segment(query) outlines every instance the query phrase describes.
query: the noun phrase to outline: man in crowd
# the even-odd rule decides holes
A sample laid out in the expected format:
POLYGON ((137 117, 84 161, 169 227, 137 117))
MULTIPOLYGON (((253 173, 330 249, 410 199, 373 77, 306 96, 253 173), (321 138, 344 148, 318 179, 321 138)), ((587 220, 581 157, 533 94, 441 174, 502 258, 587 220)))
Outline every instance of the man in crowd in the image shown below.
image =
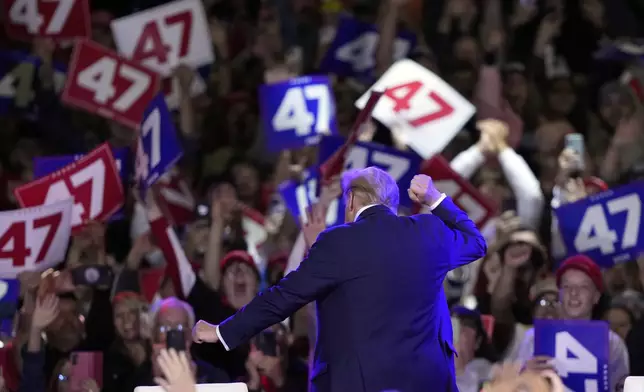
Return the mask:
POLYGON ((272 288, 258 296, 245 307, 217 327, 200 320, 192 333, 197 343, 219 341, 228 349, 236 347, 267 327, 284 319, 309 302, 317 301, 318 319, 318 338, 311 380, 315 391, 343 391, 422 390, 431 385, 434 391, 456 391, 451 324, 442 283, 448 271, 481 258, 486 252, 485 241, 473 222, 443 194, 436 189, 430 177, 423 175, 414 176, 408 191, 411 199, 428 207, 434 213, 398 218, 399 189, 394 179, 380 168, 369 168, 346 172, 343 177, 346 224, 321 232, 324 227, 323 215, 318 212, 311 217, 305 230, 319 235, 310 250, 307 260, 272 288))
MULTIPOLYGON (((565 260, 556 271, 556 279, 559 290, 559 300, 561 304, 561 315, 564 320, 591 320, 594 307, 598 304, 604 288, 601 271, 595 262, 585 255, 575 255, 565 260)), ((621 338, 611 330, 609 330, 609 378, 611 386, 611 391, 619 391, 618 387, 629 374, 629 361, 627 349, 621 338)), ((554 366, 551 358, 540 356, 534 356, 534 328, 526 332, 518 354, 517 360, 529 369, 538 370, 554 366)))

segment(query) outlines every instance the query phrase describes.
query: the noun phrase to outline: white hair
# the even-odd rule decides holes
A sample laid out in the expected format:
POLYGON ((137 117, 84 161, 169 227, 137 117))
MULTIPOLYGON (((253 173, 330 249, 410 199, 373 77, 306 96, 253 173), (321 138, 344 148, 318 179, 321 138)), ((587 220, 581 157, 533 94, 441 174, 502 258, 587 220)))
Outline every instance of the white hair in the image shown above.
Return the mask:
POLYGON ((157 315, 161 309, 167 306, 178 307, 182 309, 186 312, 188 319, 188 325, 192 328, 195 324, 195 316, 194 311, 191 305, 186 302, 181 300, 176 297, 170 297, 156 301, 152 304, 149 311, 150 319, 155 326, 157 322, 157 315))
POLYGON ((365 203, 370 204, 382 204, 390 208, 393 212, 397 212, 399 203, 399 189, 395 180, 385 171, 376 167, 373 166, 362 169, 354 169, 346 171, 342 176, 342 187, 345 198, 351 193, 358 194, 363 198, 365 203))

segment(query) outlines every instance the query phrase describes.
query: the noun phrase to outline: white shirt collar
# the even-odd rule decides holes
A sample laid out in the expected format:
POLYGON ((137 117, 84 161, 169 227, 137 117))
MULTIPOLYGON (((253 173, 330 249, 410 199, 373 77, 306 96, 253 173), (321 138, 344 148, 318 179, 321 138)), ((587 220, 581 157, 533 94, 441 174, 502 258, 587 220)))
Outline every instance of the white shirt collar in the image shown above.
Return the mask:
POLYGON ((359 209, 355 217, 354 222, 358 220, 358 218, 362 212, 363 212, 369 208, 375 206, 379 204, 371 204, 366 206, 365 206, 359 209))

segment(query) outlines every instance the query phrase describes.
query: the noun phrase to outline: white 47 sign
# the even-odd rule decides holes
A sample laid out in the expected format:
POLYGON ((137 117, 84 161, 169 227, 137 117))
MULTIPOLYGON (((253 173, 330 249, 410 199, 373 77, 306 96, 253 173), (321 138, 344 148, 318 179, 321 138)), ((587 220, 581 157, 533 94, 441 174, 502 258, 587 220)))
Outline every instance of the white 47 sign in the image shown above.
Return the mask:
POLYGON ((642 203, 640 197, 637 193, 631 193, 605 202, 592 205, 586 209, 574 240, 574 245, 577 251, 581 253, 598 249, 602 254, 607 255, 630 249, 638 244, 641 222, 642 203), (623 229, 616 227, 620 220, 615 218, 621 214, 625 214, 623 229), (616 229, 620 229, 621 237, 618 233, 616 229))
POLYGON ((179 64, 184 64, 197 68, 212 63, 214 60, 209 29, 201 1, 197 0, 179 0, 130 15, 113 21, 111 25, 112 32, 119 52, 128 58, 140 63, 165 76, 169 76, 179 64))
POLYGON ((10 211, 0 213, 0 275, 4 277, 14 277, 19 273, 25 270, 42 270, 50 267, 55 263, 63 260, 71 228, 70 222, 71 200, 66 201, 42 207, 10 211))

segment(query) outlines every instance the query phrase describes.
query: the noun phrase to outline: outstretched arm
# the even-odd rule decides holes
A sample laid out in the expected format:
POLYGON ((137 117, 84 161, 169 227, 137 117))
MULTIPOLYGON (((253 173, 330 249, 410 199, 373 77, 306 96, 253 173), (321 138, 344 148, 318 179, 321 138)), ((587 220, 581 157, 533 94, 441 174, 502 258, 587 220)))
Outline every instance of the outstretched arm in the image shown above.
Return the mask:
POLYGON ((248 340, 266 328, 283 320, 308 303, 327 292, 346 279, 350 278, 338 254, 337 247, 342 228, 336 228, 322 233, 310 250, 307 258, 301 263, 297 269, 287 275, 276 285, 262 292, 257 296, 246 306, 218 326, 217 335, 227 349, 232 349, 248 340))

